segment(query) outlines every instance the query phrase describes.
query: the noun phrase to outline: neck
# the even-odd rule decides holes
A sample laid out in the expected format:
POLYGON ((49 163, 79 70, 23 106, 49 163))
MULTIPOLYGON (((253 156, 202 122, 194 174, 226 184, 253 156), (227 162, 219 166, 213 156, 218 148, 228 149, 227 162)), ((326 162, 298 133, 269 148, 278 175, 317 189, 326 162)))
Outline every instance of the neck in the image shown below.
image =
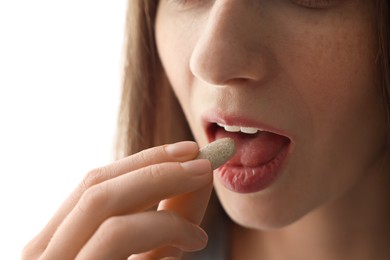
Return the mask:
POLYGON ((262 231, 250 230, 235 226, 232 231, 232 259, 264 259, 268 260, 279 259, 303 260, 310 259, 322 260, 329 259, 335 260, 342 259, 388 259, 389 255, 388 248, 390 241, 390 226, 389 222, 390 216, 390 167, 380 167, 382 168, 372 172, 344 196, 333 201, 310 213, 290 226, 274 231, 262 231))

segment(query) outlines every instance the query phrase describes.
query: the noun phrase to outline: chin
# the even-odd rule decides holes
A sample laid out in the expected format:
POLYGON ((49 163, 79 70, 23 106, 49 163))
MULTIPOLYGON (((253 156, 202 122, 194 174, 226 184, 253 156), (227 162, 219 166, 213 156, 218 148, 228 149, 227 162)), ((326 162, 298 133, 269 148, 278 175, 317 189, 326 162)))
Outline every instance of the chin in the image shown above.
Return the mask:
POLYGON ((245 212, 239 213, 233 209, 225 209, 232 221, 241 226, 246 228, 267 231, 275 230, 280 229, 287 227, 300 220, 305 214, 294 212, 288 212, 287 214, 281 211, 275 212, 268 211, 268 212, 261 211, 257 212, 252 209, 245 212))
POLYGON ((299 220, 302 216, 291 215, 281 214, 264 214, 264 212, 260 212, 256 214, 256 212, 251 212, 251 214, 238 214, 228 211, 226 212, 234 222, 239 225, 246 228, 259 230, 268 231, 280 229, 284 228, 294 223, 299 220))
POLYGON ((248 194, 230 193, 229 196, 223 196, 227 194, 222 194, 216 189, 222 205, 225 211, 232 221, 241 226, 252 229, 261 230, 272 230, 281 229, 296 223, 309 213, 315 209, 317 204, 313 201, 305 201, 300 200, 295 201, 279 199, 281 200, 265 198, 260 198, 254 194, 248 194))

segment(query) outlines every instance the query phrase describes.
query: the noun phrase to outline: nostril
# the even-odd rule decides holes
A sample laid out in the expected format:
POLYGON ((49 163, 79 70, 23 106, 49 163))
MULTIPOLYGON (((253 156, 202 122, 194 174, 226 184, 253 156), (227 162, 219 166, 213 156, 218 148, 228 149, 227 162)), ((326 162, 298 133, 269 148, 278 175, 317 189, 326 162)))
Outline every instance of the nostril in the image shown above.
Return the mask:
POLYGON ((224 85, 229 78, 225 78, 227 76, 222 74, 228 72, 223 69, 213 57, 207 56, 209 57, 202 57, 207 55, 203 53, 201 54, 197 53, 197 50, 195 50, 190 60, 190 70, 193 75, 199 80, 205 83, 219 86, 220 85, 224 85))
POLYGON ((246 73, 249 69, 246 65, 254 64, 247 59, 251 56, 246 54, 241 50, 244 46, 237 46, 240 44, 235 44, 230 41, 226 41, 225 37, 216 37, 215 32, 213 33, 207 32, 197 42, 191 54, 189 62, 189 67, 192 74, 198 79, 203 82, 217 86, 227 85, 229 81, 234 81, 236 84, 244 82, 250 79, 246 73))
POLYGON ((272 64, 259 54, 257 58, 256 55, 248 57, 248 55, 224 51, 222 46, 219 50, 203 50, 204 48, 197 46, 193 51, 189 61, 189 67, 190 71, 195 78, 200 81, 215 86, 240 86, 259 85, 259 83, 264 81, 270 76, 269 73, 275 70, 266 64, 272 64))

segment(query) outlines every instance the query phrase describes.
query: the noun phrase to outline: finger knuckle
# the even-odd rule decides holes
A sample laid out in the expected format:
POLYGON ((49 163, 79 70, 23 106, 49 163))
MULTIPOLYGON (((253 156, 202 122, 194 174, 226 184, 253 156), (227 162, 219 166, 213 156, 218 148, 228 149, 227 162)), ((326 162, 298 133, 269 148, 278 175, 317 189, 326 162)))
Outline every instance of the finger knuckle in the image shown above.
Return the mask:
POLYGON ((164 163, 157 164, 149 166, 149 170, 148 172, 150 176, 151 181, 161 182, 162 179, 169 177, 173 177, 172 173, 176 173, 180 172, 181 168, 178 163, 174 162, 166 162, 164 163))
POLYGON ((115 216, 107 219, 103 222, 99 228, 98 232, 96 234, 96 240, 98 244, 98 246, 106 246, 115 245, 121 242, 121 238, 122 238, 121 234, 123 233, 122 222, 120 218, 115 216))
POLYGON ((157 179, 155 180, 161 179, 161 178, 163 175, 164 169, 164 165, 162 164, 155 164, 157 165, 152 165, 150 168, 150 177, 153 179, 157 179))
POLYGON ((111 171, 109 167, 105 166, 101 167, 99 167, 92 170, 87 173, 83 180, 84 185, 87 190, 89 188, 100 183, 106 179, 107 179, 107 177, 111 175, 111 171))
POLYGON ((96 185, 91 187, 84 192, 80 200, 79 205, 79 209, 83 211, 95 210, 101 208, 103 208, 108 202, 109 197, 107 185, 106 186, 103 182, 102 184, 96 185))
POLYGON ((166 153, 165 150, 162 146, 157 146, 159 147, 154 147, 149 149, 143 150, 139 152, 134 156, 132 156, 133 163, 137 165, 144 166, 151 164, 152 161, 157 157, 161 158, 162 156, 163 158, 166 153))
POLYGON ((143 150, 139 152, 136 154, 137 155, 132 157, 133 160, 133 164, 134 163, 138 165, 147 165, 149 160, 148 159, 149 157, 148 152, 147 150, 143 150))

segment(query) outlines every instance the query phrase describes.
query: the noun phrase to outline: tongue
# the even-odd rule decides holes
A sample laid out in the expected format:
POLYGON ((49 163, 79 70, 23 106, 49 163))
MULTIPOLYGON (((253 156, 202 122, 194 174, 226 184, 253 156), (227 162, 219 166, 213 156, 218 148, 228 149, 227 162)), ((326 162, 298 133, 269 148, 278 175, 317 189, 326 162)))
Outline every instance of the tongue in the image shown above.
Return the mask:
POLYGON ((216 139, 227 137, 234 139, 236 146, 236 152, 233 158, 229 160, 228 164, 233 165, 251 167, 258 167, 265 164, 270 161, 278 155, 284 145, 288 143, 289 139, 283 136, 275 134, 268 132, 259 132, 256 134, 247 134, 240 132, 228 132, 221 128, 217 130, 216 135, 216 139))

